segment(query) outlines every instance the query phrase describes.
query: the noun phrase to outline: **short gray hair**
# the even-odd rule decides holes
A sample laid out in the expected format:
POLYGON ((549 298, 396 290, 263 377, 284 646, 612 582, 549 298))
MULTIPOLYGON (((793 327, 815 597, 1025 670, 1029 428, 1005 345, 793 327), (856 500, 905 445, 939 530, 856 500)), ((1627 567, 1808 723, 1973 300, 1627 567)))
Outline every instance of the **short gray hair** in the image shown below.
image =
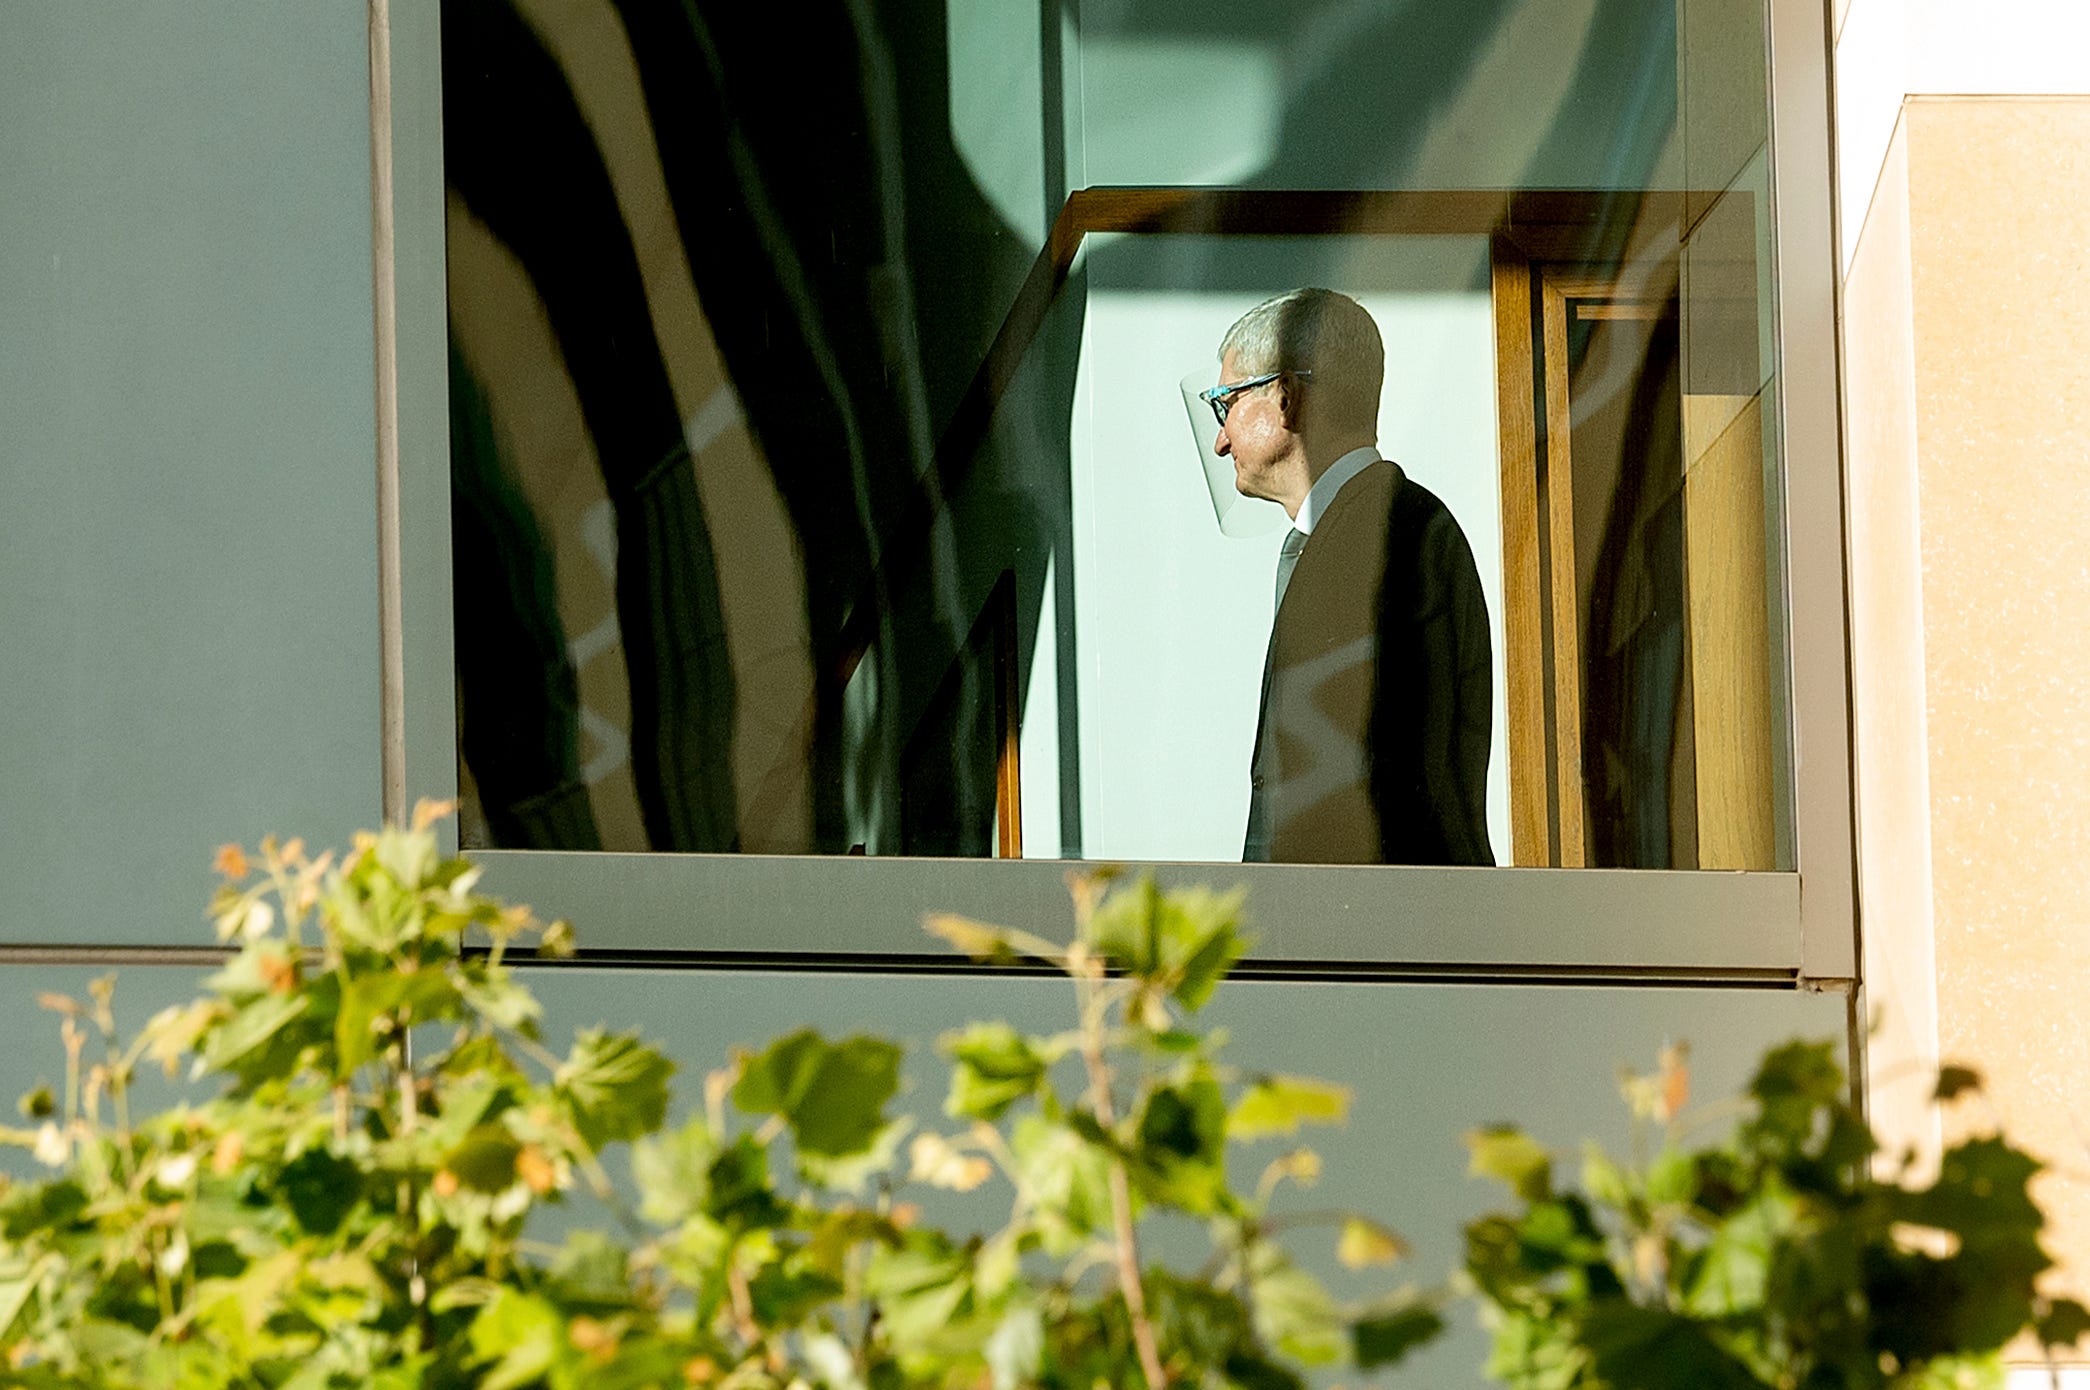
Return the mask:
POLYGON ((1247 312, 1228 330, 1220 345, 1220 358, 1233 357, 1238 369, 1250 376, 1282 371, 1311 371, 1311 394, 1329 403, 1334 414, 1349 424, 1375 424, 1384 375, 1384 353, 1381 335, 1369 313, 1354 299, 1326 288, 1302 287, 1263 302, 1247 312))

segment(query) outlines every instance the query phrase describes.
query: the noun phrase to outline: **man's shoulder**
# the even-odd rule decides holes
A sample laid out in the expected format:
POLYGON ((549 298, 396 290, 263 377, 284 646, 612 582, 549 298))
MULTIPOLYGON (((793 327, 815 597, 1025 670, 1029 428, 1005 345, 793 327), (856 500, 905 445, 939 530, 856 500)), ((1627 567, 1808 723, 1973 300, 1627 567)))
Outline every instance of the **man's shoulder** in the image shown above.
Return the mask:
POLYGON ((1397 485, 1391 488, 1386 497, 1390 525, 1420 537, 1442 536, 1456 539, 1461 546, 1467 545, 1463 528, 1447 504, 1434 492, 1404 472, 1398 475, 1397 485))
POLYGON ((1382 458, 1365 466, 1345 482, 1328 504, 1325 512, 1315 524, 1315 535, 1326 529, 1370 524, 1371 519, 1382 521, 1405 485, 1405 474, 1396 463, 1382 458))
POLYGON ((1394 461, 1382 459, 1360 471, 1344 485, 1313 530, 1322 551, 1352 551, 1365 547, 1412 555, 1422 564, 1454 563, 1462 555, 1464 566, 1472 567, 1471 548, 1462 526, 1446 503, 1394 461))

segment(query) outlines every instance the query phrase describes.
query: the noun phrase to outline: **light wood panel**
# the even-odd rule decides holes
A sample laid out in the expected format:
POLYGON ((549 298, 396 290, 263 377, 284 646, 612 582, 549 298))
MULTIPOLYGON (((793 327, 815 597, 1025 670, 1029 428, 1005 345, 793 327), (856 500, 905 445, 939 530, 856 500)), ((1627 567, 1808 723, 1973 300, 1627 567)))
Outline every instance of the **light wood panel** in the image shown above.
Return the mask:
POLYGON ((1539 475, 1535 418, 1535 378, 1532 354, 1531 269, 1522 259, 1498 246, 1492 271, 1499 433, 1503 613, 1512 858, 1517 866, 1545 866, 1551 863, 1545 695, 1545 676, 1548 666, 1541 606, 1539 520, 1535 481, 1539 475))
POLYGON ((1745 398, 1685 396, 1686 563, 1697 786, 1699 868, 1708 869, 1774 869, 1775 839, 1766 568, 1762 402, 1760 395, 1745 398))

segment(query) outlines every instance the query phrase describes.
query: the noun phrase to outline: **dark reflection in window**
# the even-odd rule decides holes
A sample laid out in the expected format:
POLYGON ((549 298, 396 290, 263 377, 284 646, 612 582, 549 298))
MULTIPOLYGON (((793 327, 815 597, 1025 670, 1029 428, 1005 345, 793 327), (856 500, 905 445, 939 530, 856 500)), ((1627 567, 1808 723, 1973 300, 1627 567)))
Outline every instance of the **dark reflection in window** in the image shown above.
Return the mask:
MULTIPOLYGON (((1638 368, 1615 404, 1617 441, 1610 468, 1577 469, 1577 488, 1599 492, 1590 508, 1603 518, 1586 543, 1593 552, 1581 598, 1589 618, 1583 656, 1590 849, 1594 863, 1620 867, 1690 867, 1695 861, 1695 762, 1687 699, 1683 473, 1677 335, 1672 305, 1641 334, 1638 368)), ((1617 322, 1577 317, 1571 335, 1571 371, 1588 365, 1591 337, 1617 322)))
MULTIPOLYGON (((757 6, 628 0, 613 7, 621 35, 581 23, 545 35, 532 25, 559 14, 495 0, 445 0, 445 118, 459 362, 456 557, 461 746, 485 833, 495 844, 684 850, 893 851, 906 841, 899 786, 940 789, 945 848, 976 847, 994 825, 995 745, 978 731, 993 715, 970 696, 983 660, 969 643, 986 595, 970 582, 985 555, 1036 603, 1046 551, 1027 540, 1054 499, 1016 478, 973 479, 988 525, 957 527, 935 448, 1032 258, 971 188, 942 122, 940 7, 757 6), (607 507, 613 618, 629 705, 623 773, 638 819, 614 807, 597 836, 573 750, 603 737, 583 726, 544 545, 470 381, 515 355, 474 312, 502 293, 534 297, 578 405, 599 483, 579 492, 570 467, 543 482, 554 511, 607 507), (701 311, 700 346, 723 366, 703 400, 689 399, 703 370, 667 361, 657 329, 663 250, 683 256, 701 311), (641 129, 619 129, 582 106, 573 71, 599 76, 605 49, 628 62, 643 103, 641 129), (789 549, 765 556, 720 531, 765 506, 782 509, 789 549), (802 611, 782 614, 772 593, 731 609, 728 551, 750 590, 789 566, 802 611), (693 452, 687 425, 730 418, 723 442, 742 468, 693 452), (516 274, 474 274, 490 257, 458 254, 458 243, 483 234, 516 274), (618 186, 611 173, 652 163, 657 181, 618 186), (759 652, 758 690, 734 653, 759 652)), ((500 388, 529 390, 520 371, 500 388)))

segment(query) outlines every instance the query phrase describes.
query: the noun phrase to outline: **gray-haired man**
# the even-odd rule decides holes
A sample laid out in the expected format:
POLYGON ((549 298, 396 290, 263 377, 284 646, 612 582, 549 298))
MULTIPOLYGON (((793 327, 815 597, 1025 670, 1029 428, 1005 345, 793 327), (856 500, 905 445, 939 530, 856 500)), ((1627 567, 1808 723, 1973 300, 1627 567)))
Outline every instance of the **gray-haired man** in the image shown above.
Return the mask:
POLYGON ((1258 305, 1234 325, 1221 343, 1221 383, 1204 393, 1220 423, 1214 450, 1232 459, 1240 492, 1280 502, 1294 522, 1279 555, 1275 616, 1265 667, 1244 860, 1491 865, 1484 801, 1492 718, 1492 663, 1487 612, 1468 541, 1443 502, 1377 453, 1375 428, 1385 362, 1378 328, 1360 304, 1332 291, 1307 287, 1258 305))

